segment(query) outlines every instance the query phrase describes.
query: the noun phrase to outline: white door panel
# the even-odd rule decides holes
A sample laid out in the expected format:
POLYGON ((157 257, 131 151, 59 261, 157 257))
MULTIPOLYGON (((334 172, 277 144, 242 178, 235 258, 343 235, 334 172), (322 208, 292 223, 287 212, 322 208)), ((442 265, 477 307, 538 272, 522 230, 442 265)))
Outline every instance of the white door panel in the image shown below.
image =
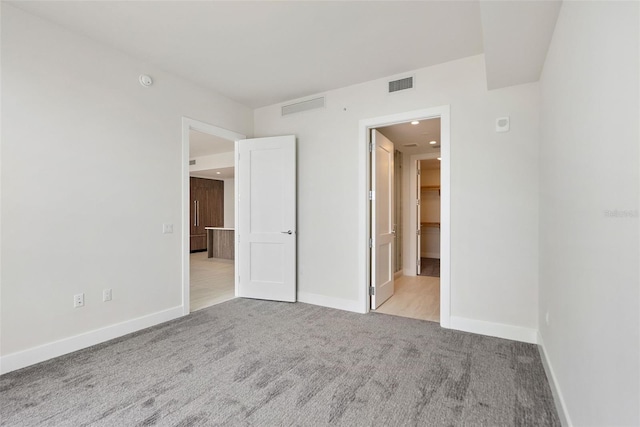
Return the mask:
POLYGON ((394 218, 394 146, 387 138, 376 130, 373 130, 371 135, 372 149, 372 187, 374 196, 372 202, 372 269, 371 278, 374 291, 372 298, 372 308, 375 309, 394 294, 394 249, 395 241, 394 218))
POLYGON ((239 143, 239 169, 237 178, 238 194, 239 223, 237 229, 239 244, 239 297, 295 302, 296 298, 296 173, 295 135, 244 140, 239 143))

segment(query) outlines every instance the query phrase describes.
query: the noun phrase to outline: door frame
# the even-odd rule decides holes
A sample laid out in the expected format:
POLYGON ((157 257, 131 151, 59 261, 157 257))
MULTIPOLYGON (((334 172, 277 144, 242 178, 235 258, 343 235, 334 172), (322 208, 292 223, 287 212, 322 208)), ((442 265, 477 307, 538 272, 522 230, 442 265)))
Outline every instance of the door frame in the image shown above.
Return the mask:
MULTIPOLYGON (((229 140, 234 142, 234 152, 235 174, 237 175, 238 162, 237 164, 238 143, 240 140, 247 139, 245 135, 209 124, 198 120, 183 116, 182 119, 182 225, 181 229, 182 237, 182 303, 183 315, 188 315, 190 312, 190 203, 189 162, 190 158, 189 153, 189 134, 191 130, 197 131, 229 140)), ((237 245, 237 237, 236 235, 235 254, 235 258, 234 262, 235 270, 234 276, 235 288, 235 295, 237 298, 238 292, 238 267, 239 263, 237 245)), ((237 225, 238 217, 238 186, 236 181, 234 184, 235 222, 237 225)))
MULTIPOLYGON (((416 209, 409 209, 409 221, 415 229, 407 230, 407 235, 403 237, 414 237, 413 244, 408 246, 409 250, 409 254, 407 260, 408 264, 405 264, 403 265, 403 274, 411 276, 417 276, 417 259, 421 257, 419 253, 417 253, 417 237, 414 232, 416 227, 420 227, 420 218, 417 217, 416 209), (410 271, 410 275, 406 273, 410 271), (405 265, 408 267, 404 268, 405 265)), ((415 177, 417 173, 417 168, 416 163, 421 160, 434 159, 441 157, 441 153, 421 153, 412 155, 409 158, 410 164, 409 171, 410 177, 415 177)), ((417 183, 415 179, 410 179, 409 184, 409 190, 410 194, 418 194, 417 183)), ((410 205, 413 206, 414 200, 410 200, 410 205)), ((441 181, 442 179, 442 166, 441 168, 441 181)), ((441 216, 442 214, 442 207, 441 209, 441 216)))
POLYGON ((370 129, 418 120, 430 119, 439 117, 441 121, 441 232, 441 266, 440 289, 440 326, 446 328, 450 328, 450 290, 450 159, 450 105, 436 107, 359 120, 359 191, 361 195, 359 206, 359 216, 362 220, 358 229, 359 241, 359 264, 361 268, 359 274, 359 304, 363 313, 368 313, 370 309, 369 287, 371 282, 371 255, 368 241, 371 237, 371 209, 369 195, 371 188, 370 176, 371 172, 369 149, 370 129))

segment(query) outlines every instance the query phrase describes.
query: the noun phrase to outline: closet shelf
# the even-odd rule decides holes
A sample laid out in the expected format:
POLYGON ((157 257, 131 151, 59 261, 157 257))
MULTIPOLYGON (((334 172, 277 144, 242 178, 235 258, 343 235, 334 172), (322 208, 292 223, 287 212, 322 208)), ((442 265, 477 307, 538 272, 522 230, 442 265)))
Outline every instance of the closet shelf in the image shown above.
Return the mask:
POLYGON ((440 185, 423 185, 422 187, 421 185, 421 190, 426 191, 438 191, 439 196, 440 194, 441 189, 440 185))
POLYGON ((440 222, 421 222, 421 227, 425 227, 440 228, 440 222))

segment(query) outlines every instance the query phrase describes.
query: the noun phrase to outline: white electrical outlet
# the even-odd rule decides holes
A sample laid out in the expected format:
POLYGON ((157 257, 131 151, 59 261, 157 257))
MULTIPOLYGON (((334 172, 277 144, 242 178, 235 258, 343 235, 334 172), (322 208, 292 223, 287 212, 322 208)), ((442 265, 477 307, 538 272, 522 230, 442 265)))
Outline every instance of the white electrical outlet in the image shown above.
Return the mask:
POLYGON ((84 293, 80 293, 82 294, 78 294, 74 295, 74 308, 84 307, 84 293))
POLYGON ((103 292, 103 302, 111 301, 112 299, 112 289, 104 289, 103 292))
POLYGON ((550 321, 550 317, 549 310, 547 310, 545 316, 545 322, 547 326, 549 325, 550 321))
POLYGON ((169 234, 173 233, 173 224, 163 224, 163 234, 169 234))

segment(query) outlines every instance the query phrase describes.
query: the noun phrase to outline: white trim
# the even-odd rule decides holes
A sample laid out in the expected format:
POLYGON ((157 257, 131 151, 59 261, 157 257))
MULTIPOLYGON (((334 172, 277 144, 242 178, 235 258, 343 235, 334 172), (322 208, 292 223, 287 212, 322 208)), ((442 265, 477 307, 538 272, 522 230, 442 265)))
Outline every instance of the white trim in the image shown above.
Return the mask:
POLYGON ((542 337, 539 331, 538 333, 538 347, 542 362, 553 396, 555 404, 560 420, 562 426, 567 427, 573 427, 566 405, 553 369, 547 355, 542 337))
POLYGON ((369 178, 370 173, 368 141, 369 129, 417 120, 440 117, 441 121, 441 261, 440 296, 440 325, 445 328, 450 328, 450 182, 450 105, 437 107, 394 114, 386 116, 359 120, 359 187, 360 195, 358 211, 358 217, 362 219, 358 230, 359 236, 359 281, 358 303, 361 307, 358 312, 366 313, 370 311, 370 299, 368 294, 370 279, 370 264, 369 243, 370 233, 369 178))
POLYGON ((239 146, 240 140, 236 140, 234 143, 234 214, 234 229, 236 227, 234 247, 234 295, 235 297, 239 296, 240 292, 239 282, 240 274, 239 238, 239 233, 237 229, 240 220, 239 213, 240 208, 239 199, 239 190, 240 186, 239 183, 240 179, 239 174, 239 146))
MULTIPOLYGON (((414 195, 418 193, 417 184, 416 180, 412 178, 417 174, 417 162, 421 160, 441 158, 441 153, 422 153, 420 154, 415 154, 410 156, 410 160, 409 175, 411 178, 409 181, 409 193, 414 195)), ((409 229, 405 227, 406 237, 412 239, 413 243, 409 248, 409 254, 404 258, 409 264, 409 270, 417 273, 417 248, 416 239, 421 239, 422 235, 417 235, 409 229)), ((409 209, 409 223, 414 225, 416 228, 420 226, 420 220, 417 216, 416 209, 409 209)), ((419 257, 441 258, 440 253, 437 253, 435 257, 420 253, 419 257)), ((440 237, 442 238, 441 229, 439 229, 440 237)), ((441 202, 441 217, 443 214, 441 202)), ((441 181, 445 179, 441 176, 441 181)))
MULTIPOLYGON (((189 136, 190 130, 193 130, 212 135, 235 142, 235 156, 236 177, 238 164, 237 163, 238 141, 246 138, 245 135, 231 131, 197 120, 186 117, 182 117, 182 198, 183 202, 182 225, 182 302, 183 315, 187 315, 190 311, 190 206, 189 175, 189 136)), ((236 249, 234 264, 236 269, 235 276, 236 287, 235 296, 238 296, 237 286, 239 257, 236 249)), ((236 182, 235 188, 236 210, 236 225, 237 223, 237 196, 238 186, 236 182)))
POLYGON ((534 344, 538 344, 538 331, 535 329, 485 321, 465 318, 454 316, 450 316, 450 325, 451 329, 495 337, 534 344))
POLYGON ((112 339, 175 319, 183 316, 183 306, 179 306, 115 324, 35 347, 0 357, 0 375, 9 372, 92 346, 112 339))
POLYGON ((298 302, 306 303, 314 305, 332 308, 347 311, 364 314, 364 312, 361 308, 360 302, 356 300, 349 300, 310 293, 298 292, 297 297, 298 302))

